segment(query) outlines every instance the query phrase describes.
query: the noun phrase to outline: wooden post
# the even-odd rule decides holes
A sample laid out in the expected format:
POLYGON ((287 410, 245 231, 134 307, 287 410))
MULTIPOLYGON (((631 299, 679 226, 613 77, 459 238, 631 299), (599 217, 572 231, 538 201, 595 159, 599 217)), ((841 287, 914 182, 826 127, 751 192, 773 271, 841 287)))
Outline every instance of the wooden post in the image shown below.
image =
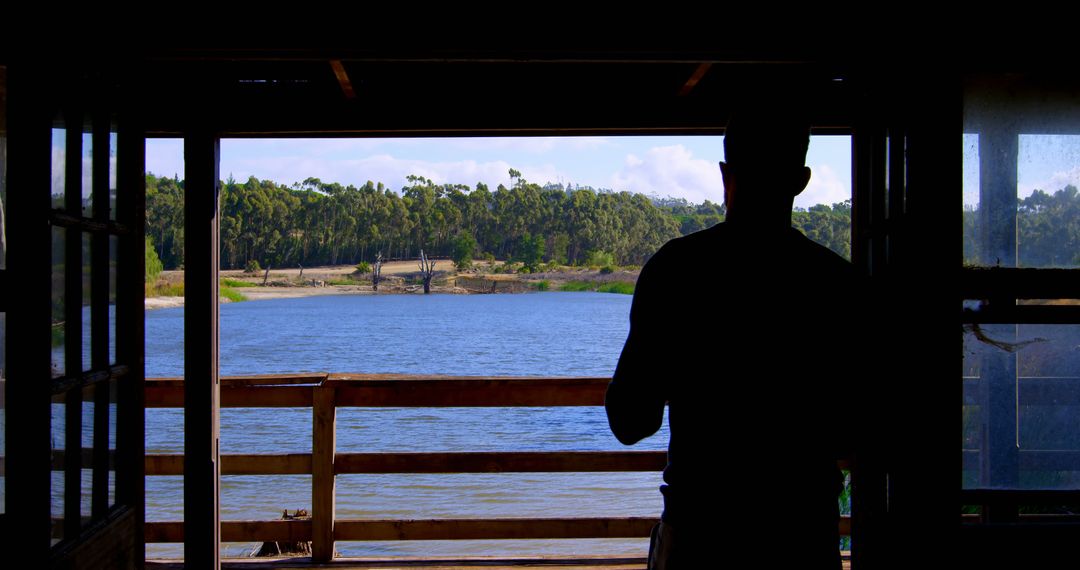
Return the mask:
POLYGON ((220 395, 218 359, 219 175, 219 140, 211 131, 188 132, 185 137, 185 332, 185 404, 184 408, 185 460, 184 489, 184 556, 187 567, 215 570, 220 567, 219 468, 219 427, 220 395))
POLYGON ((5 216, 8 231, 7 272, 21 276, 10 280, 3 300, 8 330, 19 333, 5 335, 6 349, 6 503, 8 511, 0 525, 10 545, 18 545, 19 554, 34 564, 46 565, 50 551, 51 423, 51 326, 51 235, 50 216, 52 95, 60 91, 46 67, 25 59, 11 63, 7 73, 8 114, 8 184, 12 191, 8 192, 5 216))
POLYGON ((334 557, 335 484, 336 414, 336 389, 323 385, 314 389, 313 400, 312 494, 312 559, 316 562, 328 562, 334 557))
POLYGON ((132 103, 128 113, 120 116, 117 143, 117 220, 130 228, 130 232, 120 238, 116 310, 116 361, 128 366, 130 372, 119 381, 118 392, 116 435, 117 458, 116 475, 116 503, 133 506, 134 528, 132 560, 145 560, 144 522, 145 472, 144 349, 144 268, 145 180, 145 139, 141 124, 136 122, 137 108, 132 103))

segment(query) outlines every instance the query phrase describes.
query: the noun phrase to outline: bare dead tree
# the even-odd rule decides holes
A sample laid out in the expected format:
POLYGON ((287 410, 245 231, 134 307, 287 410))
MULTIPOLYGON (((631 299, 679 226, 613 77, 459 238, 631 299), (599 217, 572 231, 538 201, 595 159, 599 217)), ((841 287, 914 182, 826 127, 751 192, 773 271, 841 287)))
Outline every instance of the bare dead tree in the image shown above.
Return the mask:
POLYGON ((376 256, 374 265, 372 269, 372 281, 373 291, 377 291, 379 282, 381 278, 382 259, 381 250, 376 256))
POLYGON ((422 249, 421 248, 419 265, 423 282, 424 294, 430 294, 430 285, 434 272, 436 261, 426 257, 422 249))
POLYGON ((266 286, 268 279, 271 267, 271 266, 268 262, 268 264, 265 270, 264 277, 262 282, 262 286, 266 286))

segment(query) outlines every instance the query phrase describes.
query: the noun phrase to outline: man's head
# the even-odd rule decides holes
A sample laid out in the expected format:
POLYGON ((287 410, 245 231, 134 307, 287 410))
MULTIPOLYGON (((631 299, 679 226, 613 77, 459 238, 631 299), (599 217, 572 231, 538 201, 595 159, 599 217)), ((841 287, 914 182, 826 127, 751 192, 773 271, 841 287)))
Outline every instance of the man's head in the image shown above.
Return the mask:
POLYGON ((810 169, 804 165, 809 141, 809 122, 802 116, 781 105, 755 107, 735 115, 728 124, 724 138, 725 162, 720 163, 725 187, 725 202, 729 219, 763 222, 783 218, 789 219, 793 200, 806 186, 810 177, 810 169))

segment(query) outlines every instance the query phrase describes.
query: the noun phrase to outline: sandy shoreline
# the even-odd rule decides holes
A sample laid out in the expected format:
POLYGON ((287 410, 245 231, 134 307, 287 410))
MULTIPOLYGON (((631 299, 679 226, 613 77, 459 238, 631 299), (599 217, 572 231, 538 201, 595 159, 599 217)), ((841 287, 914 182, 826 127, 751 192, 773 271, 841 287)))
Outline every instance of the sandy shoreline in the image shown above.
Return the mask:
MULTIPOLYGON (((369 282, 359 281, 355 284, 343 285, 323 284, 353 274, 355 266, 330 266, 305 268, 301 282, 300 269, 272 269, 268 275, 245 273, 239 270, 221 270, 220 278, 245 281, 256 285, 233 288, 248 301, 254 301, 334 295, 422 294, 422 288, 415 284, 406 284, 403 277, 418 270, 413 262, 393 262, 384 265, 383 272, 384 283, 380 283, 380 291, 373 291, 369 282), (261 285, 265 276, 269 285, 261 285)), ((577 279, 605 281, 612 280, 636 280, 636 271, 604 276, 592 271, 573 271, 533 274, 529 275, 488 273, 482 272, 447 275, 444 269, 432 285, 432 294, 467 294, 488 293, 486 284, 482 290, 477 290, 475 282, 489 283, 500 282, 498 290, 493 286, 490 292, 503 293, 519 292, 532 287, 531 283, 543 280, 556 283, 577 279)), ((146 297, 144 304, 146 310, 183 307, 185 299, 181 296, 146 297)), ((163 280, 174 283, 182 283, 183 271, 167 271, 162 274, 163 280)), ((222 296, 220 303, 233 302, 222 296)))

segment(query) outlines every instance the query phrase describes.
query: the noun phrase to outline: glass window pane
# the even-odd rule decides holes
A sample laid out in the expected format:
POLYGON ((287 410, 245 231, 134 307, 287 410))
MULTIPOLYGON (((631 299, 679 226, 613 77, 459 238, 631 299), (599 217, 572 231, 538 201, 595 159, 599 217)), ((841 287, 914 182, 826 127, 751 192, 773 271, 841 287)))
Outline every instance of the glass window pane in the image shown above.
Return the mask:
POLYGON ((63 464, 60 460, 65 450, 65 409, 64 396, 54 397, 51 407, 51 445, 53 461, 51 476, 50 499, 50 507, 52 523, 52 545, 63 539, 64 524, 65 474, 62 468, 58 468, 63 464))
POLYGON ((1019 196, 1017 226, 1018 265, 1025 267, 1080 267, 1080 235, 1075 228, 1076 220, 1080 218, 1080 193, 1077 189, 1080 184, 1080 135, 1052 135, 1020 134, 1018 144, 1018 190, 1019 196))
MULTIPOLYGON (((6 352, 6 312, 0 312, 0 458, 6 458, 6 352)), ((0 515, 6 514, 6 461, 3 461, 5 467, 0 470, 0 515)))
MULTIPOLYGON (((117 419, 117 413, 118 381, 114 379, 109 381, 109 387, 110 395, 108 431, 109 435, 109 449, 111 458, 115 458, 117 446, 117 427, 116 423, 117 419)), ((115 493, 116 480, 115 459, 111 459, 108 474, 109 478, 108 485, 109 493, 108 504, 110 507, 116 504, 116 491, 115 493)))
MULTIPOLYGON (((94 446, 94 414, 93 389, 87 389, 83 391, 82 414, 82 449, 76 451, 81 454, 83 450, 92 450, 94 446)), ((92 486, 93 472, 92 457, 88 454, 84 454, 81 475, 81 489, 80 516, 86 519, 92 515, 92 486)))
POLYGON ((117 163, 117 133, 114 131, 110 133, 110 139, 109 182, 109 194, 110 198, 109 211, 111 220, 116 220, 117 212, 117 171, 116 167, 117 163))
POLYGON ((83 132, 82 137, 82 186, 81 215, 85 217, 92 217, 92 178, 93 170, 92 165, 93 143, 92 133, 88 132, 83 132))
POLYGON ((965 265, 978 265, 977 237, 976 230, 977 226, 976 219, 979 206, 979 158, 978 135, 971 133, 963 133, 963 252, 965 265))
POLYGON ((66 228, 53 226, 52 231, 52 245, 51 307, 52 367, 52 374, 54 378, 62 376, 66 373, 65 350, 65 263, 66 241, 66 228))
POLYGON ((52 147, 51 186, 52 208, 64 208, 65 180, 66 133, 66 129, 62 128, 52 128, 52 147))
POLYGON ((965 365, 963 402, 964 487, 999 487, 1033 489, 1080 489, 1080 350, 1080 325, 1021 325, 965 325, 964 342, 965 365))
POLYGON ((6 117, 6 66, 0 66, 0 270, 4 270, 6 266, 6 173, 7 169, 6 154, 7 146, 6 117))
POLYGON ((119 236, 109 235, 109 292, 108 296, 109 310, 108 316, 109 322, 109 336, 108 340, 109 354, 109 364, 116 364, 116 306, 117 284, 119 249, 119 236))
POLYGON ((81 301, 82 313, 82 343, 81 370, 89 370, 91 366, 91 349, 92 345, 91 338, 92 324, 91 297, 91 278, 92 274, 91 253, 91 233, 82 232, 82 254, 81 283, 82 297, 81 301))

